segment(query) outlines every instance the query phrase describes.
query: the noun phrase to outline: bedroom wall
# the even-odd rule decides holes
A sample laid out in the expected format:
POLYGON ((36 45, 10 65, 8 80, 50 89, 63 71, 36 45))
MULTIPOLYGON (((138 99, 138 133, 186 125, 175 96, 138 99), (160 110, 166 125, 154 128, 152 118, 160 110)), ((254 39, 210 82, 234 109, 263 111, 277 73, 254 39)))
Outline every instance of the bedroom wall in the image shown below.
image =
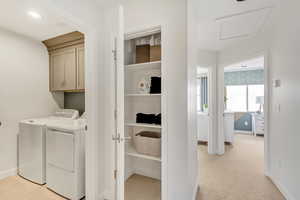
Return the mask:
POLYGON ((198 22, 199 16, 198 7, 200 6, 198 0, 187 0, 187 38, 187 92, 188 90, 187 97, 187 135, 188 145, 187 143, 188 165, 188 193, 186 193, 190 196, 186 196, 186 199, 196 199, 197 192, 200 186, 199 183, 199 172, 198 149, 198 144, 197 121, 198 123, 197 114, 197 69, 199 65, 198 58, 198 46, 194 39, 198 37, 198 22))
POLYGON ((2 124, 0 127, 0 179, 16 173, 17 165, 17 144, 18 124, 20 120, 30 118, 44 117, 50 115, 59 108, 63 106, 63 94, 51 93, 49 91, 49 59, 47 50, 43 44, 37 41, 32 40, 20 35, 1 29, 0 30, 0 101, 0 120, 2 124))

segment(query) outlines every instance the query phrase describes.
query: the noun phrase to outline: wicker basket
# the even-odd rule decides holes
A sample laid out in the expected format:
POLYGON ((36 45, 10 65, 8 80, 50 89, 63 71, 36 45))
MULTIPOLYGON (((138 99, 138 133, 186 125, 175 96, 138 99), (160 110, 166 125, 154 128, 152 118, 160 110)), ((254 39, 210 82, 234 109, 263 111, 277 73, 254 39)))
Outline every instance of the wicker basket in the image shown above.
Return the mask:
POLYGON ((161 155, 161 133, 157 132, 143 131, 134 135, 133 140, 136 151, 139 153, 151 156, 160 157, 161 155))

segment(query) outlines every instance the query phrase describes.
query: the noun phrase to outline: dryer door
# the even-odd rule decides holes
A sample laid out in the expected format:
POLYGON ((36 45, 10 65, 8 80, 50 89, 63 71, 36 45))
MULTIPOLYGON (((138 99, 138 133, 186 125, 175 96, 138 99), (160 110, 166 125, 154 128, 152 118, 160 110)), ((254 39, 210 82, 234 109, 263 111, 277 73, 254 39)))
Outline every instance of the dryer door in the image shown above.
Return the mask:
POLYGON ((63 169, 70 172, 74 172, 75 164, 75 160, 74 156, 75 152, 75 139, 74 135, 70 133, 53 130, 48 130, 47 133, 47 139, 46 137, 47 145, 46 144, 47 152, 47 164, 63 169))

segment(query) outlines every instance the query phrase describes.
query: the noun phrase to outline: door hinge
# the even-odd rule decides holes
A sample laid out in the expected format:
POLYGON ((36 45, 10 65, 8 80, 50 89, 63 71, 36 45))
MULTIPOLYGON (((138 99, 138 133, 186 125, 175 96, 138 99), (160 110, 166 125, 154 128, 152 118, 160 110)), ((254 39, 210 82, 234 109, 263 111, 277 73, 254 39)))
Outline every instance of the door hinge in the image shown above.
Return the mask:
POLYGON ((116 109, 115 111, 114 109, 114 117, 116 121, 117 119, 117 114, 118 114, 116 109))
POLYGON ((120 143, 125 139, 121 138, 120 134, 116 133, 118 134, 112 136, 112 140, 117 142, 120 143))
POLYGON ((114 179, 117 179, 117 170, 114 170, 114 179))
POLYGON ((114 49, 112 51, 114 59, 114 61, 117 61, 117 38, 115 38, 114 41, 114 49))
POLYGON ((113 52, 113 55, 114 61, 117 61, 117 51, 115 50, 111 51, 113 52))

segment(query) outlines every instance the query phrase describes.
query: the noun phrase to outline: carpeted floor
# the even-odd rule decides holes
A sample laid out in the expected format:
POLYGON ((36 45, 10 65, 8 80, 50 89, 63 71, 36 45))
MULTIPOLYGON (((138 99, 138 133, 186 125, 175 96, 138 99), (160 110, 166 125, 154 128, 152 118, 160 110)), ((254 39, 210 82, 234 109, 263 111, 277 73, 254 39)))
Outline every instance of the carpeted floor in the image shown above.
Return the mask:
POLYGON ((234 145, 230 146, 226 146, 226 153, 222 156, 208 155, 207 150, 207 146, 201 145, 199 147, 200 177, 200 194, 198 200, 283 200, 285 199, 269 179, 264 176, 264 145, 263 138, 245 135, 236 135, 234 145))

